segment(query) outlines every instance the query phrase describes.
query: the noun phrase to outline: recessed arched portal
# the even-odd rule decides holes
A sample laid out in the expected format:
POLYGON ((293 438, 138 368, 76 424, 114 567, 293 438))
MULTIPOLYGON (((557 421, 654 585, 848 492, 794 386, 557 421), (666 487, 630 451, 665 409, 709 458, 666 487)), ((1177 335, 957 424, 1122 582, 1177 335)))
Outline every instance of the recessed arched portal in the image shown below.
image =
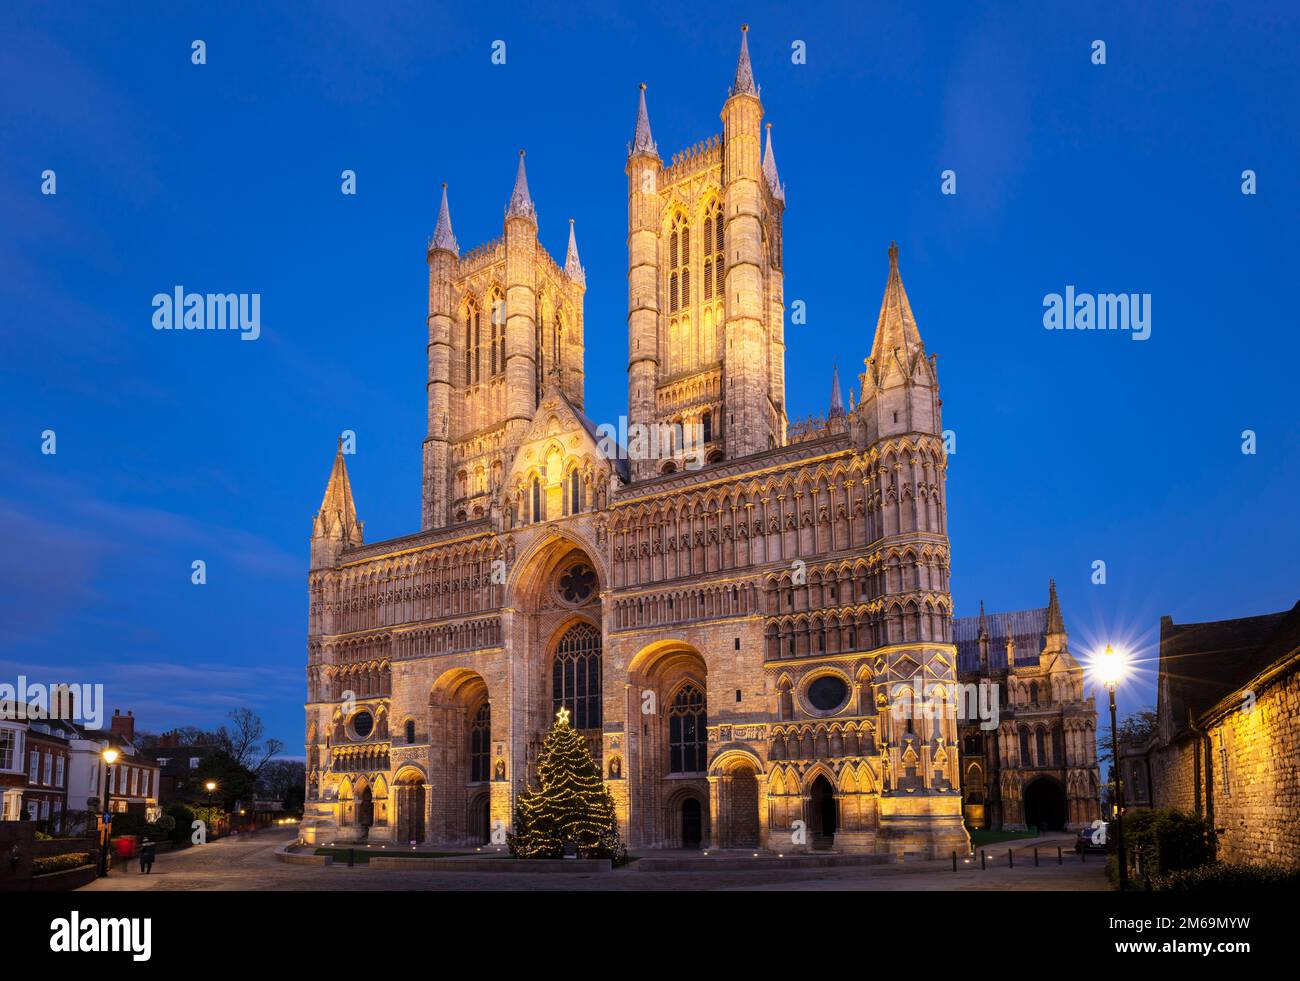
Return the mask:
POLYGON ((486 787, 490 774, 491 712, 487 683, 477 672, 464 668, 452 668, 442 674, 431 689, 429 705, 429 728, 431 745, 447 747, 446 752, 431 757, 429 783, 439 789, 432 801, 430 829, 432 840, 451 845, 481 844, 476 816, 470 805, 486 787))
POLYGON ((1065 795, 1060 783, 1049 777, 1044 776, 1034 780, 1025 787, 1023 793, 1024 814, 1026 827, 1048 830, 1061 830, 1065 828, 1067 812, 1065 795))
POLYGON ((689 849, 697 849, 701 846, 703 834, 703 813, 700 801, 694 797, 688 797, 682 801, 681 810, 682 847, 689 849))
POLYGON ((745 749, 723 753, 715 763, 710 776, 711 790, 713 794, 715 841, 719 848, 754 849, 760 845, 760 816, 759 761, 745 749))
POLYGON ((393 783, 396 813, 396 839, 398 843, 417 843, 423 841, 425 836, 425 794, 423 774, 413 768, 405 768, 397 774, 393 783))
POLYGON ((711 800, 708 776, 708 711, 707 664, 698 649, 677 640, 654 643, 639 651, 629 663, 628 680, 638 697, 641 762, 632 778, 650 816, 638 829, 633 844, 672 848, 683 847, 683 800, 676 795, 695 796, 701 803, 701 842, 710 840, 711 800))
POLYGON ((832 839, 838 829, 838 809, 833 786, 824 774, 819 774, 811 785, 809 793, 811 808, 811 830, 814 836, 824 839, 832 839))

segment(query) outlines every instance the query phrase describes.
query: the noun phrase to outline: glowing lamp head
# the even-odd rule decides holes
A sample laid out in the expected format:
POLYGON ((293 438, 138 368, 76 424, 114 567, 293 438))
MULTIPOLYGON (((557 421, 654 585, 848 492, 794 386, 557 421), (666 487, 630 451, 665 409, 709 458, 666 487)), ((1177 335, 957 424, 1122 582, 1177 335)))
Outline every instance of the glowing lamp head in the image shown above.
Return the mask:
POLYGON ((215 782, 210 780, 205 783, 205 788, 209 793, 215 790, 217 785, 215 782))
POLYGON ((113 765, 117 760, 119 756, 119 751, 111 747, 103 749, 101 754, 102 758, 107 765, 113 765))
POLYGON ((1128 669, 1127 661, 1123 654, 1117 652, 1108 644, 1103 652, 1096 660, 1094 666, 1095 673, 1099 681, 1110 690, 1116 687, 1126 674, 1128 669))

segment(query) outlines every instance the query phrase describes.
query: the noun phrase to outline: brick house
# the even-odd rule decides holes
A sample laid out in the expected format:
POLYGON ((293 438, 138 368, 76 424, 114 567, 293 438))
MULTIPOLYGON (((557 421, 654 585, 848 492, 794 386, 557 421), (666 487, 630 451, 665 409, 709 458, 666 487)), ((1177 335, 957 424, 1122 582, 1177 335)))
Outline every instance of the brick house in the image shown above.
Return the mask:
POLYGON ((26 723, 15 719, 0 718, 0 819, 5 821, 18 820, 23 807, 23 793, 26 783, 26 754, 25 750, 27 731, 26 723))
POLYGON ((1178 625, 1168 615, 1161 620, 1156 731, 1144 746, 1121 746, 1120 765, 1128 807, 1176 808, 1205 815, 1220 832, 1217 856, 1224 861, 1300 863, 1300 767, 1296 763, 1300 737, 1300 602, 1290 610, 1261 616, 1178 625))
POLYGON ((142 750, 144 754, 153 760, 159 767, 159 800, 165 803, 184 796, 184 792, 192 781, 194 772, 209 753, 218 748, 216 744, 208 741, 195 742, 188 739, 178 731, 174 730, 160 735, 155 746, 142 750))
POLYGON ((109 810, 115 813, 138 811, 151 821, 160 813, 158 795, 160 783, 158 764, 136 746, 133 715, 129 710, 125 716, 115 709, 109 730, 104 732, 76 726, 76 737, 70 740, 68 798, 68 808, 75 810, 88 810, 93 799, 96 807, 103 807, 101 786, 104 770, 101 752, 110 745, 118 751, 119 757, 109 771, 107 801, 109 810))
POLYGON ((69 771, 70 743, 76 735, 75 727, 60 719, 27 722, 25 756, 27 781, 22 794, 22 806, 38 829, 54 833, 62 832, 65 828, 69 771))

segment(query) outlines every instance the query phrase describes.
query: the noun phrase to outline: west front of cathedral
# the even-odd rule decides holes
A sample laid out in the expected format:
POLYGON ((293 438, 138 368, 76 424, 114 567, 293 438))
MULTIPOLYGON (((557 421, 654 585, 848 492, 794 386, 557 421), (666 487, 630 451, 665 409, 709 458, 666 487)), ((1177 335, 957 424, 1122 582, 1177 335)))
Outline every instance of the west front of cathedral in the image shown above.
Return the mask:
POLYGON ((341 448, 312 528, 306 713, 307 797, 303 839, 471 847, 494 841, 512 824, 515 796, 536 783, 535 760, 550 722, 566 707, 606 779, 629 847, 861 852, 938 857, 969 848, 965 819, 1025 822, 1007 779, 1059 782, 1061 810, 1073 826, 1095 817, 1096 778, 1095 715, 1059 626, 1044 670, 1044 706, 1022 707, 1047 733, 977 733, 953 715, 960 668, 949 587, 944 451, 936 357, 925 350, 891 245, 874 341, 847 408, 836 378, 826 417, 793 427, 785 415, 782 232, 785 200, 744 38, 720 133, 664 161, 652 136, 643 85, 628 158, 628 430, 665 438, 614 444, 584 413, 584 276, 572 226, 563 265, 542 248, 522 152, 500 237, 462 253, 453 233, 446 188, 428 254, 428 426, 423 448, 422 530, 403 538, 365 544, 341 448), (979 799, 963 799, 962 780, 978 762, 979 799), (920 712, 918 696, 941 710, 920 712))

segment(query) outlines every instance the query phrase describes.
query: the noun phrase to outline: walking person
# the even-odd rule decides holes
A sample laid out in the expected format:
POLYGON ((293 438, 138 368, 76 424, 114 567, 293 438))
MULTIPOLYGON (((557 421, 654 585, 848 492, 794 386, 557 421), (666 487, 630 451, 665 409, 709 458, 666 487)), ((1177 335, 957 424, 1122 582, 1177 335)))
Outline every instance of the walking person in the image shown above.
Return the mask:
POLYGON ((142 874, 146 874, 150 873, 156 857, 156 851, 155 846, 151 839, 146 838, 143 843, 139 858, 142 874))

